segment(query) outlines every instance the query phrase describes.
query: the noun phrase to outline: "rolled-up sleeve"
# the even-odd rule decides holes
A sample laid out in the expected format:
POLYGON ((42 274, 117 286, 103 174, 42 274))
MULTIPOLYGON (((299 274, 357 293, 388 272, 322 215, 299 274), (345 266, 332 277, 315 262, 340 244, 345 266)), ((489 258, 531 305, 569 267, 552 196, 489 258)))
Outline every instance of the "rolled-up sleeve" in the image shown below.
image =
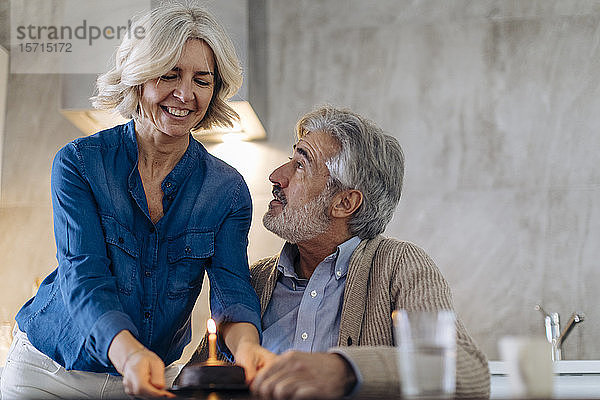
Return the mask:
POLYGON ((116 279, 110 270, 110 260, 107 255, 106 245, 96 202, 86 176, 76 144, 71 143, 60 150, 54 160, 52 169, 51 184, 55 236, 59 266, 58 273, 61 294, 69 314, 86 340, 85 349, 104 366, 111 366, 108 356, 108 349, 115 335, 122 330, 128 330, 137 336, 137 329, 129 317, 124 311, 118 297, 116 279))

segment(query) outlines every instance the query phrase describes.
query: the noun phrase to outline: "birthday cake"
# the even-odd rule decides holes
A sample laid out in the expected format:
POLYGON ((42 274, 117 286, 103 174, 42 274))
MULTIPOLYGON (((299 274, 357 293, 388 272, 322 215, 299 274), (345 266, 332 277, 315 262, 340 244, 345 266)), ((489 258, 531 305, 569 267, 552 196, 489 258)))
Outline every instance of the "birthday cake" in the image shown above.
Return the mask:
POLYGON ((189 365, 183 368, 176 381, 176 385, 173 389, 179 390, 183 389, 190 390, 205 390, 209 389, 214 390, 222 389, 224 390, 247 389, 248 387, 245 382, 245 374, 243 368, 239 366, 228 364, 208 365, 204 363, 189 365))

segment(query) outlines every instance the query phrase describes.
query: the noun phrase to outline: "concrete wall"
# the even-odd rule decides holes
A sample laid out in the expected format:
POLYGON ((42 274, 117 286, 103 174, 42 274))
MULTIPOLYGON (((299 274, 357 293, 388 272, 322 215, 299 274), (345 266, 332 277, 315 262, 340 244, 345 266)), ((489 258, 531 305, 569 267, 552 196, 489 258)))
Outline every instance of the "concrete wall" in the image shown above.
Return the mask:
MULTIPOLYGON (((496 341, 504 334, 543 334, 542 316, 532 308, 539 302, 565 319, 575 310, 585 312, 588 319, 573 331, 565 347, 565 358, 600 359, 600 312, 596 306, 600 275, 596 260, 600 258, 600 170, 597 166, 600 149, 599 78, 600 74, 600 3, 577 1, 454 1, 267 0, 266 5, 268 119, 264 123, 269 135, 268 142, 213 145, 208 148, 240 169, 250 185, 255 207, 249 253, 250 260, 272 254, 282 242, 261 227, 260 220, 271 194, 267 174, 288 156, 293 126, 298 117, 316 104, 329 103, 347 106, 375 120, 403 144, 407 161, 405 192, 386 234, 417 243, 431 255, 451 284, 457 310, 477 342, 492 359, 497 359, 496 341)), ((0 319, 9 321, 30 294, 35 277, 46 275, 55 265, 49 192, 49 170, 55 150, 81 133, 59 114, 59 80, 57 75, 10 75, 8 88, 0 199, 0 319)), ((0 43, 8 48, 8 1, 0 0, 0 43)), ((206 290, 194 316, 199 332, 206 318, 206 290)))
POLYGON ((600 115, 600 2, 586 1, 494 1, 312 0, 280 2, 269 1, 269 137, 288 134, 295 119, 315 104, 328 102, 349 107, 376 121, 403 144, 407 163, 404 195, 386 234, 420 244, 433 257, 453 288, 456 308, 475 339, 492 359, 497 358, 496 341, 504 334, 543 334, 543 318, 533 307, 539 302, 548 310, 559 312, 564 322, 574 310, 585 312, 588 319, 570 334, 564 353, 567 358, 600 358, 600 311, 597 306, 597 294, 600 287, 600 222, 600 170, 598 166, 600 115))

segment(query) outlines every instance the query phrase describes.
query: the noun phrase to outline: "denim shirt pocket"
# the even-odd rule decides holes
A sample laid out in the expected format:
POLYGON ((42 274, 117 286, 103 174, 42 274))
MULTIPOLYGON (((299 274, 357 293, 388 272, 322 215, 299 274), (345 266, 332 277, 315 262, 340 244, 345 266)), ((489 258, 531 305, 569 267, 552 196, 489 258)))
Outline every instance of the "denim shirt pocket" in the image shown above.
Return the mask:
POLYGON ((167 296, 172 299, 183 297, 188 295, 191 290, 202 288, 201 287, 205 269, 214 253, 214 232, 188 232, 173 238, 168 238, 168 287, 167 296))
POLYGON ((135 237, 130 231, 111 216, 102 215, 101 220, 107 246, 107 255, 111 261, 110 270, 116 278, 118 291, 129 296, 132 293, 136 277, 139 252, 139 246, 135 237))

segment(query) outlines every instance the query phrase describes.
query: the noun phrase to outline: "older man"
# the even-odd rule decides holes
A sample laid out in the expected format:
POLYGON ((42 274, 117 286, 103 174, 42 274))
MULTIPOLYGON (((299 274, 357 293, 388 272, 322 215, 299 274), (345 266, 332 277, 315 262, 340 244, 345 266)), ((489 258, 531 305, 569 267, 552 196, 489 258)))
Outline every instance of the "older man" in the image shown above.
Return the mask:
MULTIPOLYGON (((400 392, 393 341, 392 311, 399 308, 414 310, 453 309, 449 286, 434 263, 423 250, 413 244, 381 236, 400 199, 404 168, 402 149, 396 139, 385 134, 373 123, 352 112, 324 106, 304 116, 296 126, 297 141, 292 158, 270 174, 274 197, 263 219, 266 228, 287 241, 279 254, 257 261, 251 268, 252 283, 260 298, 262 310, 263 346, 279 355, 260 371, 251 385, 252 390, 265 397, 294 398, 338 397, 359 392, 363 396, 389 397, 400 392)), ((476 346, 459 319, 457 323, 457 397, 489 397, 489 375, 486 358, 476 346)), ((201 348, 192 361, 205 357, 201 348)))

